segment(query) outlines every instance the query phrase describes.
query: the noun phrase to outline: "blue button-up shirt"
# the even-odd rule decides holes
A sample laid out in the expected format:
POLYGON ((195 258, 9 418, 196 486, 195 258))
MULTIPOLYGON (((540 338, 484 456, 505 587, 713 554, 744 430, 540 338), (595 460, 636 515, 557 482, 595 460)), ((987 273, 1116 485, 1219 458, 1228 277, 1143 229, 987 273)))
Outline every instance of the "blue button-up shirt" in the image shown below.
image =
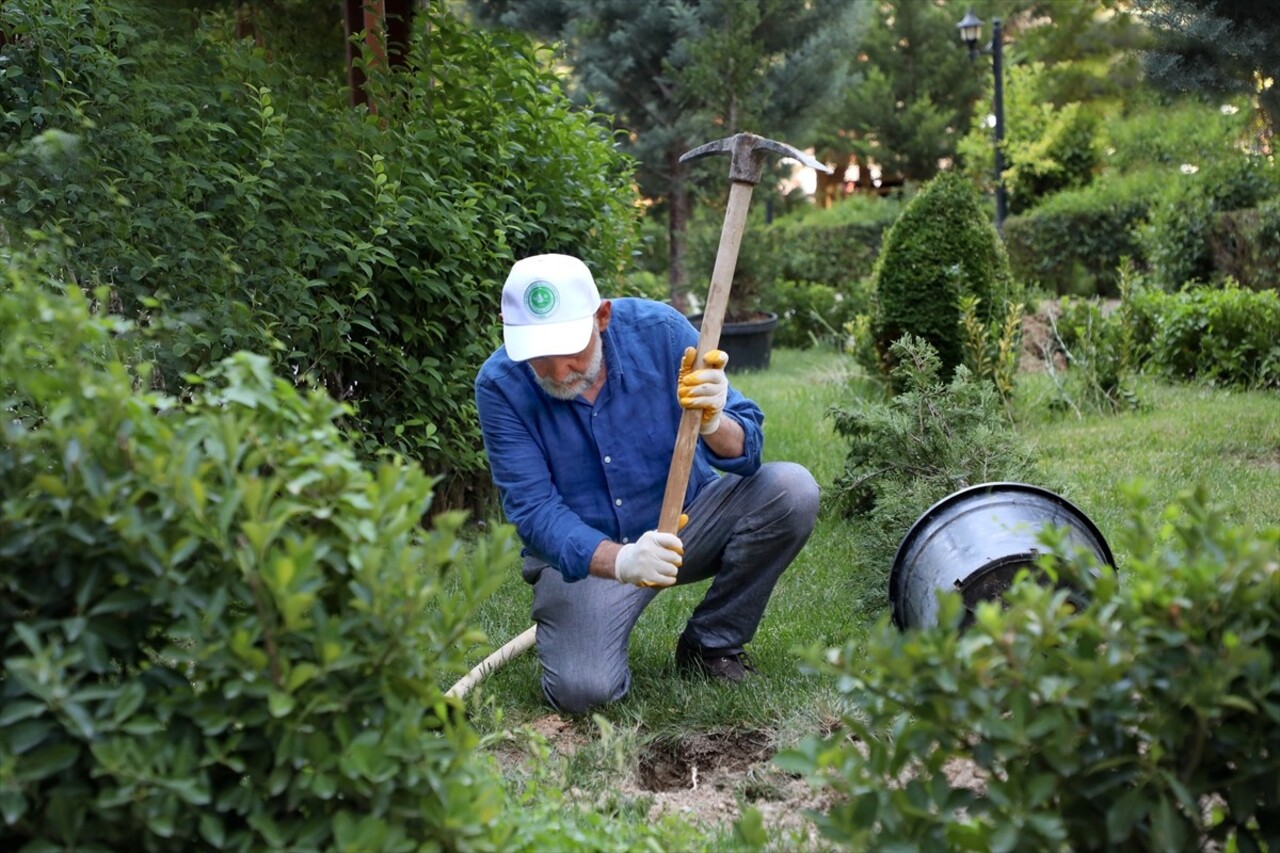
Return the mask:
MULTIPOLYGON (((686 347, 697 345, 698 333, 684 316, 666 304, 623 297, 612 301, 611 321, 602 336, 607 377, 593 404, 581 397, 568 401, 554 399, 538 386, 530 364, 512 361, 502 346, 484 363, 476 379, 475 392, 484 443, 507 518, 514 524, 526 550, 559 569, 566 580, 575 581, 587 576, 591 557, 602 541, 632 542, 657 525, 682 411, 676 393, 680 362, 686 347)), ((741 475, 752 475, 761 465, 764 416, 758 406, 731 386, 724 413, 741 424, 745 434, 745 451, 739 458, 718 458, 699 441, 691 471, 684 507, 717 475, 714 469, 741 475)))

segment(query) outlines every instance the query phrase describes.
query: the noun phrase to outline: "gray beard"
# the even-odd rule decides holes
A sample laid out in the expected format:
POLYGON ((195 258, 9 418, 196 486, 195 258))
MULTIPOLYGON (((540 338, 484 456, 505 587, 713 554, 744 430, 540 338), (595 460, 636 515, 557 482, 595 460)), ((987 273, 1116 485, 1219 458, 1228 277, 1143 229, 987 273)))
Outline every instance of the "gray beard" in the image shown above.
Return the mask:
POLYGON ((563 381, 558 382, 552 378, 539 376, 534 371, 534 377, 540 388, 550 396, 558 400, 571 401, 591 387, 600 377, 603 366, 603 342, 596 338, 596 346, 586 371, 570 373, 563 381))

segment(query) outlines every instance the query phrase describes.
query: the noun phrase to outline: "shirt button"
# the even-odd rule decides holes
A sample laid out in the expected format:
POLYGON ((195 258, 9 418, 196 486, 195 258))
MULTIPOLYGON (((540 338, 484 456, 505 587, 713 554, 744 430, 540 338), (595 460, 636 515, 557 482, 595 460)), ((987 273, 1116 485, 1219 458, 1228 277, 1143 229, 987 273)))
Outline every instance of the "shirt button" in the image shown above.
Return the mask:
POLYGON ((621 506, 623 502, 622 499, 616 499, 615 501, 615 505, 617 506, 621 506))
POLYGON ((627 537, 623 537, 622 541, 623 545, 629 543, 629 538, 627 537))
POLYGON ((611 456, 606 455, 604 458, 604 461, 606 464, 611 463, 611 456))

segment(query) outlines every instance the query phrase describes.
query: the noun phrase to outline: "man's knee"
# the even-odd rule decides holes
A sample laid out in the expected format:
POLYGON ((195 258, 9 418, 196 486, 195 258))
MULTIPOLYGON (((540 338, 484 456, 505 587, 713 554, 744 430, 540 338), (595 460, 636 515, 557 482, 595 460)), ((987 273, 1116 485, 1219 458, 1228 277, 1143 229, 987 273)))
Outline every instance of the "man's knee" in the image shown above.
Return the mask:
POLYGON ((781 506, 785 508, 785 514, 796 522, 798 527, 803 528, 806 534, 812 529, 818 513, 820 494, 818 484, 810 472, 799 464, 788 462, 777 462, 766 465, 771 484, 781 506))
POLYGON ((614 673, 589 671, 575 673, 569 676, 556 678, 544 673, 542 682, 544 695, 552 706, 561 713, 583 714, 593 708, 619 700, 625 696, 629 687, 629 673, 624 672, 621 677, 614 673))

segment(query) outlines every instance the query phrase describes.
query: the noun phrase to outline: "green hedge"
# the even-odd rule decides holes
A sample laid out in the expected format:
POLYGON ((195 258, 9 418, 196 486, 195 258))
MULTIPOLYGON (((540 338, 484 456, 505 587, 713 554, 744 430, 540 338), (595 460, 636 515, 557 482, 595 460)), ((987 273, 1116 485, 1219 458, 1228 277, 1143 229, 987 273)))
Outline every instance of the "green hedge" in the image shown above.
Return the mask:
MULTIPOLYGON (((729 319, 750 319, 755 312, 766 311, 779 315, 772 342, 777 346, 805 348, 844 337, 844 326, 859 314, 868 313, 871 306, 870 276, 884 233, 899 214, 901 207, 896 201, 853 197, 825 210, 806 205, 800 210, 767 224, 763 208, 753 208, 737 260, 728 313, 729 319)), ((688 234, 688 270, 704 299, 719 242, 722 220, 721 211, 700 210, 688 234)))
POLYGON ((280 374, 314 379, 354 409, 344 422, 368 452, 389 445, 444 477, 439 494, 449 504, 465 504, 488 484, 470 387, 478 366, 498 342, 498 293, 513 257, 544 251, 580 253, 607 283, 623 266, 635 228, 629 163, 615 151, 611 131, 591 113, 572 110, 545 55, 520 36, 472 31, 435 1, 416 14, 412 73, 370 73, 377 115, 349 108, 339 83, 305 77, 282 51, 234 41, 212 24, 184 30, 167 5, 135 0, 13 0, 0 6, 0 30, 7 34, 2 92, 7 121, 0 130, 0 226, 15 241, 34 228, 66 240, 65 263, 79 281, 110 284, 115 308, 144 322, 160 313, 184 322, 182 330, 155 343, 154 359, 168 388, 240 348, 267 353, 280 374))
POLYGON ((869 222, 855 222, 826 225, 801 218, 793 222, 782 219, 770 232, 770 247, 780 257, 782 278, 821 283, 842 291, 855 287, 859 281, 869 277, 886 231, 892 223, 892 218, 869 222))
POLYGON ((1144 257, 1154 282, 1168 291, 1174 291, 1189 283, 1206 283, 1223 278, 1213 265, 1213 234, 1220 213, 1251 208, 1280 194, 1280 169, 1263 157, 1230 151, 1208 161, 1193 174, 1173 174, 1157 205, 1153 208, 1148 222, 1140 231, 1144 257))
POLYGON ((1146 222, 1163 186, 1153 172, 1143 172, 1112 179, 1101 178, 1086 188, 1058 193, 1027 213, 1007 219, 1003 229, 1012 272, 1017 279, 1057 294, 1115 296, 1119 295, 1120 267, 1126 256, 1141 265, 1145 256, 1136 229, 1146 222))
POLYGON ((1135 294, 1130 311, 1138 359, 1146 371, 1180 381, 1197 381, 1254 388, 1280 388, 1280 294, 1274 291, 1251 291, 1230 285, 1223 288, 1195 287, 1171 294, 1149 288, 1135 294))

